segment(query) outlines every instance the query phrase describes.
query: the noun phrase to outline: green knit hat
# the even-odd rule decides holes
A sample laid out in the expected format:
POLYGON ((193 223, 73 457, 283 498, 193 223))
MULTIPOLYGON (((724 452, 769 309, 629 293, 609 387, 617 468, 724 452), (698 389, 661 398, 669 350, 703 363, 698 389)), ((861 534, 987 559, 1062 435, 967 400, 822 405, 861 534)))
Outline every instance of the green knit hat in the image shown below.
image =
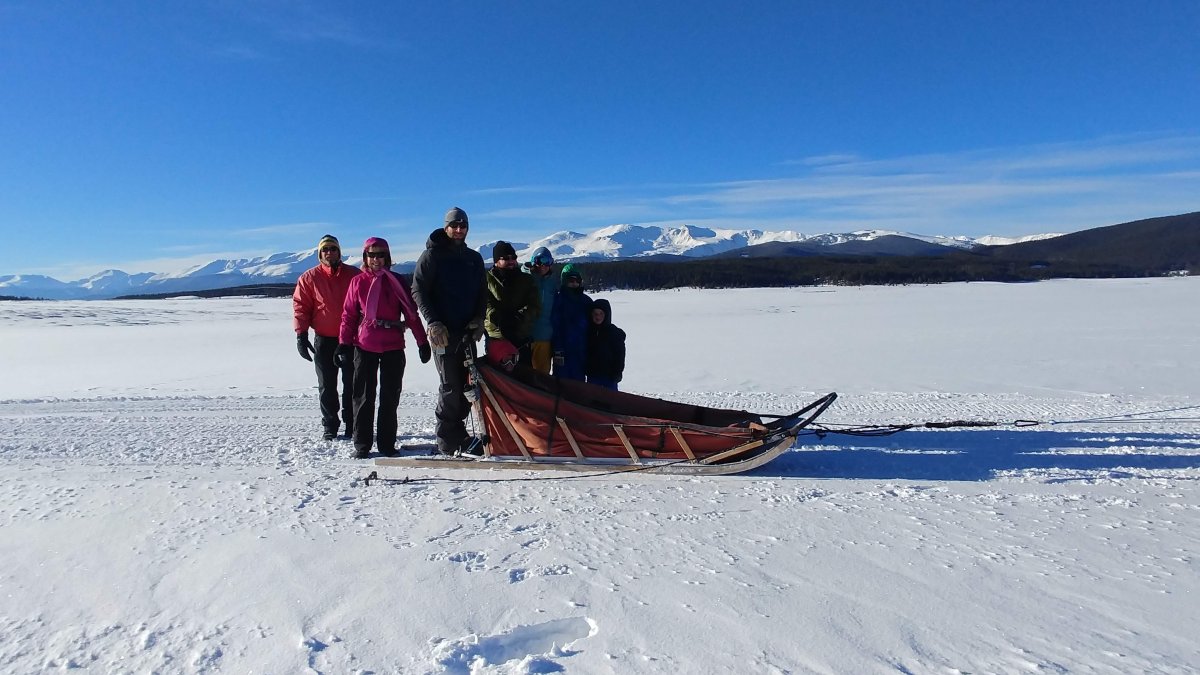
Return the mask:
POLYGON ((564 265, 561 271, 560 278, 560 284, 565 285, 568 278, 573 277, 579 279, 582 285, 583 279, 582 274, 578 267, 571 263, 564 265))

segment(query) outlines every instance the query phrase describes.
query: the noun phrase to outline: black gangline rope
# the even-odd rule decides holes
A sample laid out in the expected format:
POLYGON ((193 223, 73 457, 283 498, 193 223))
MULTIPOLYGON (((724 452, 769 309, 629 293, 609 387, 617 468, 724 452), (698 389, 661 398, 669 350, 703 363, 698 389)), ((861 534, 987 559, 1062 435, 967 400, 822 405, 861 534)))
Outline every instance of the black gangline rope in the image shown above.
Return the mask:
POLYGON ((1005 422, 980 420, 976 421, 962 420, 886 425, 859 425, 827 423, 814 423, 801 431, 799 435, 817 436, 822 437, 827 434, 866 437, 882 437, 913 429, 934 429, 996 427, 1007 426, 1022 428, 1046 425, 1050 426, 1107 423, 1136 423, 1149 424, 1167 422, 1200 423, 1200 417, 1144 417, 1146 416, 1200 409, 1200 405, 1110 415, 1106 416, 1068 420, 1035 420, 1021 419, 1005 422))

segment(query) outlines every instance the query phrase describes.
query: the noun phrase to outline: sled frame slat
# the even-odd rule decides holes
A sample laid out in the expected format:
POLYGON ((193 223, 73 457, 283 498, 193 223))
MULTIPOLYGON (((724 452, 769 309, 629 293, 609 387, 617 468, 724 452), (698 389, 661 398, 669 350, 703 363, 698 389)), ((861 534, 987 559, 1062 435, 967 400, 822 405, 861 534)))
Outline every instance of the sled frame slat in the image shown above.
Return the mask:
MULTIPOLYGON (((566 421, 560 417, 556 417, 557 422, 564 433, 565 437, 578 459, 583 460, 585 459, 566 421)), ((550 454, 550 448, 547 448, 546 453, 550 454)))
POLYGON ((623 429, 623 425, 612 425, 621 440, 634 463, 641 464, 641 459, 633 447, 623 429))
POLYGON ((694 462, 696 458, 690 447, 685 440, 679 428, 672 426, 670 430, 688 459, 694 462))
POLYGON ((500 406, 487 384, 481 380, 480 386, 493 409, 499 417, 511 436, 517 446, 526 460, 533 461, 533 458, 519 435, 508 418, 507 415, 500 406))
POLYGON ((738 455, 758 447, 764 444, 763 440, 755 440, 757 441, 748 442, 724 452, 704 458, 701 462, 703 464, 713 464, 729 457, 738 455))

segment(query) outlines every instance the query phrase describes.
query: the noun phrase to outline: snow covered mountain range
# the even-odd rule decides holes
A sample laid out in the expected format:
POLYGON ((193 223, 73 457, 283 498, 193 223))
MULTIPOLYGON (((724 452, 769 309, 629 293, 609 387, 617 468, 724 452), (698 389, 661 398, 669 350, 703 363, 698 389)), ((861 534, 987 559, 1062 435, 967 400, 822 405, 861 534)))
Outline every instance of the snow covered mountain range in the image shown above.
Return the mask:
MULTIPOLYGON (((713 229, 686 225, 677 227, 613 225, 585 234, 563 231, 532 242, 511 242, 523 262, 538 248, 544 246, 550 250, 557 261, 590 261, 667 256, 695 258, 723 254, 762 244, 781 243, 802 243, 827 248, 857 242, 856 254, 863 252, 862 244, 898 237, 949 248, 967 249, 985 245, 1000 245, 1058 236, 1051 234, 1009 239, 992 236, 981 238, 930 236, 879 230, 834 234, 807 235, 791 231, 713 229)), ((126 295, 196 291, 259 284, 293 283, 301 273, 317 264, 315 249, 252 258, 216 260, 174 272, 130 274, 119 270, 107 270, 87 278, 68 282, 41 275, 0 275, 0 295, 57 299, 102 299, 126 295)), ((490 263, 494 241, 477 248, 490 263)), ((409 272, 416 261, 397 261, 395 270, 409 272)), ((350 255, 345 262, 355 265, 362 263, 358 255, 350 255)))

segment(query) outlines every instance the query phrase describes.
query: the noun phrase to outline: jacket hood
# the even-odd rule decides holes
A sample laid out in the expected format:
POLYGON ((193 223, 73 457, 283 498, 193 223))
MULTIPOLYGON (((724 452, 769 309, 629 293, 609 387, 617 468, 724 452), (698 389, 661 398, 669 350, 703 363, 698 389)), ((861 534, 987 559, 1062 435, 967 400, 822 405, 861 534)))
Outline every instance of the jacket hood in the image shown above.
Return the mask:
MULTIPOLYGON (((612 314, 610 302, 606 299, 596 299, 592 302, 591 309, 602 309, 605 313, 605 319, 602 325, 612 325, 612 314)), ((590 320, 590 314, 589 316, 589 322, 590 320)))
POLYGON ((437 228, 429 236, 426 243, 426 249, 432 249, 441 246, 447 246, 452 244, 449 236, 448 236, 443 228, 437 228))
POLYGON ((390 247, 387 241, 380 237, 370 237, 364 241, 362 259, 362 270, 368 271, 366 251, 371 247, 382 248, 387 252, 385 259, 385 268, 390 268, 393 263, 390 253, 390 247))

